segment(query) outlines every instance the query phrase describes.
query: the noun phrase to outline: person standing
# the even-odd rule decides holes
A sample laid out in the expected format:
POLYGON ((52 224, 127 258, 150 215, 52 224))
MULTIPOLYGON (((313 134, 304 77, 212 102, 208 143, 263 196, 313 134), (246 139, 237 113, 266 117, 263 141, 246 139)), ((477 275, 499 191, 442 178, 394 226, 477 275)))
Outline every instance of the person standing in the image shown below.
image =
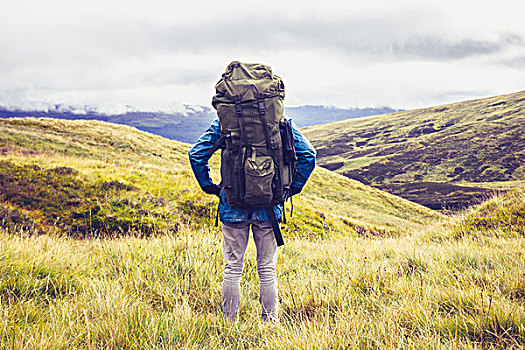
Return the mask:
POLYGON ((224 319, 231 321, 235 320, 241 295, 240 284, 246 250, 251 229, 256 247, 262 322, 278 323, 278 287, 276 269, 278 246, 284 244, 280 232, 280 225, 284 217, 284 201, 301 192, 315 166, 316 151, 291 119, 285 118, 283 114, 284 85, 279 77, 272 74, 270 67, 259 64, 246 64, 235 61, 230 64, 217 85, 213 104, 219 115, 189 151, 189 160, 196 179, 204 192, 219 197, 218 213, 222 224, 222 242, 224 265, 222 288, 222 302, 224 319), (217 149, 221 149, 221 184, 214 184, 210 176, 209 159, 217 149))

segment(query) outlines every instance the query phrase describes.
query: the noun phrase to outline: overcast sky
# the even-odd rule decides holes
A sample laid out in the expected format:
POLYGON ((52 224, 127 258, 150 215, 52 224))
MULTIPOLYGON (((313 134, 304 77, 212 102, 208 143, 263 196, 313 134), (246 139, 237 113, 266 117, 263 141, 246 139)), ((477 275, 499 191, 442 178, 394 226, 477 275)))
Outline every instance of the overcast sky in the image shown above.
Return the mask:
POLYGON ((57 0, 3 1, 0 18, 0 105, 23 105, 45 102, 95 106, 107 110, 129 105, 144 110, 175 110, 182 104, 210 105, 215 83, 232 60, 266 63, 284 79, 287 91, 286 106, 317 104, 345 107, 386 106, 409 109, 525 90, 525 4, 524 0, 474 1, 452 0, 430 1, 421 0, 315 1, 203 1, 57 0))

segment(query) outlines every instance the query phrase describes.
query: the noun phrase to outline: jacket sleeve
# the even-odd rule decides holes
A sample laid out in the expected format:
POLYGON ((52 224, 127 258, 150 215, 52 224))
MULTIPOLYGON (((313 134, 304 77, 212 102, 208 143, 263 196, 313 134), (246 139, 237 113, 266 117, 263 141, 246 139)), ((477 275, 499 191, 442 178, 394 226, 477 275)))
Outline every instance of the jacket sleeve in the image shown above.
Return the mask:
POLYGON ((220 127, 219 120, 215 119, 211 124, 204 134, 197 140, 188 153, 191 166, 194 174, 201 188, 212 185, 213 182, 210 176, 210 170, 208 162, 211 157, 207 152, 210 148, 211 149, 220 136, 220 127))
POLYGON ((296 124, 291 120, 290 121, 292 126, 293 138, 294 138, 296 154, 298 159, 296 163, 296 173, 294 177, 292 182, 291 187, 301 190, 303 188, 314 169, 316 161, 316 152, 314 148, 306 138, 302 134, 299 130, 296 124))

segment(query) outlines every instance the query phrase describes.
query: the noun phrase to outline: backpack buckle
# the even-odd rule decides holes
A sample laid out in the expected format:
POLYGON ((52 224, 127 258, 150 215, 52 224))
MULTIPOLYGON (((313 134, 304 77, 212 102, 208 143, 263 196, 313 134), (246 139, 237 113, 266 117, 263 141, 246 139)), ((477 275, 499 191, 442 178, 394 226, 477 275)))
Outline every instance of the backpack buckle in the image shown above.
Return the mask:
POLYGON ((259 114, 261 115, 265 115, 265 106, 264 101, 263 99, 259 99, 257 100, 258 104, 259 114))
POLYGON ((235 112, 236 116, 240 118, 241 116, 242 118, 242 107, 240 102, 238 101, 236 102, 235 103, 235 112))

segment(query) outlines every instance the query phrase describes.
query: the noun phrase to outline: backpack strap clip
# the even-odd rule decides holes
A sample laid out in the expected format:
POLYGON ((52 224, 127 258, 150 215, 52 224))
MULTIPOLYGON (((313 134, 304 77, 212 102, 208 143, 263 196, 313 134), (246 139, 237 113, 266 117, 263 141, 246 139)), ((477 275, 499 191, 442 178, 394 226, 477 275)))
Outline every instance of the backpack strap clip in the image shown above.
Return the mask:
POLYGON ((236 101, 235 104, 235 113, 237 117, 241 118, 242 116, 242 108, 241 103, 240 101, 236 101))
POLYGON ((265 115, 265 106, 264 99, 260 98, 257 100, 258 104, 259 114, 261 115, 265 115))

